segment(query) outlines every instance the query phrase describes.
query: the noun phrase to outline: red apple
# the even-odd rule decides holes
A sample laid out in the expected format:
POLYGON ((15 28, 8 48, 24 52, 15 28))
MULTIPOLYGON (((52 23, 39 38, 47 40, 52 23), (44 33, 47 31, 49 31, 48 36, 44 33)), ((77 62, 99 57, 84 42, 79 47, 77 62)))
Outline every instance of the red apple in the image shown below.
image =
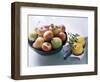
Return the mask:
POLYGON ((36 31, 39 36, 43 36, 44 32, 47 32, 45 31, 49 30, 49 26, 43 26, 39 28, 38 27, 37 31, 36 31))
POLYGON ((58 35, 59 38, 63 41, 64 41, 68 38, 66 38, 66 34, 64 32, 60 32, 58 35))
POLYGON ((49 30, 47 31, 43 34, 43 39, 44 37, 45 41, 50 41, 53 37, 54 36, 52 31, 49 30))
POLYGON ((52 47, 50 43, 48 42, 44 42, 42 45, 42 50, 48 52, 46 51, 51 51, 52 47))

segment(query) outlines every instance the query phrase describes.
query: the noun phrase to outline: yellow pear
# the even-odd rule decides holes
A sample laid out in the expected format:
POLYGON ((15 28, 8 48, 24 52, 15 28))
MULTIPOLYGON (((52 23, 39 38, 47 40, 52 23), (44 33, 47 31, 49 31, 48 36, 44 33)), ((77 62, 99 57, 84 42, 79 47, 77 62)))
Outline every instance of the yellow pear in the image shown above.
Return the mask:
POLYGON ((83 45, 84 47, 85 43, 85 38, 81 36, 78 36, 77 38, 77 42, 83 45))
POLYGON ((37 48, 37 49, 41 48, 43 43, 44 43, 44 39, 42 37, 38 37, 34 43, 33 43, 32 47, 37 48))
POLYGON ((74 55, 78 56, 82 54, 84 49, 82 44, 80 43, 76 43, 76 41, 73 45, 72 51, 74 55))

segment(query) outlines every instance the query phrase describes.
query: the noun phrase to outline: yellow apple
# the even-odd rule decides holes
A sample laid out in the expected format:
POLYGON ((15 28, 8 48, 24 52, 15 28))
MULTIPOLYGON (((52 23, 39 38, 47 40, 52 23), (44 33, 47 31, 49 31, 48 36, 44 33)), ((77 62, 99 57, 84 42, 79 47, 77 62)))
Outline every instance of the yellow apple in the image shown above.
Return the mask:
POLYGON ((84 47, 85 43, 85 38, 81 36, 77 36, 77 42, 83 45, 84 47))
POLYGON ((75 42, 73 45, 72 50, 73 54, 77 56, 81 55, 83 53, 84 49, 82 44, 78 43, 75 42))

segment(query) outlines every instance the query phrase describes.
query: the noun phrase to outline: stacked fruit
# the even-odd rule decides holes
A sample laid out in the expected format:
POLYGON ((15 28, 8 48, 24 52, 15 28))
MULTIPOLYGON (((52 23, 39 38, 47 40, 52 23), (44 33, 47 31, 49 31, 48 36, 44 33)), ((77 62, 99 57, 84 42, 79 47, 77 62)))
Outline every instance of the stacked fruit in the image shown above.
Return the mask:
POLYGON ((77 56, 81 55, 84 51, 85 43, 85 38, 84 37, 77 34, 68 33, 69 39, 69 45, 71 46, 72 52, 73 54, 77 56))
POLYGON ((34 32, 33 32, 29 34, 29 40, 33 42, 32 45, 33 48, 37 49, 41 50, 40 49, 46 52, 47 52, 58 49, 58 48, 62 47, 63 44, 66 40, 67 42, 67 33, 65 31, 65 26, 63 25, 56 25, 52 24, 50 25, 46 25, 41 27, 35 28, 34 32))

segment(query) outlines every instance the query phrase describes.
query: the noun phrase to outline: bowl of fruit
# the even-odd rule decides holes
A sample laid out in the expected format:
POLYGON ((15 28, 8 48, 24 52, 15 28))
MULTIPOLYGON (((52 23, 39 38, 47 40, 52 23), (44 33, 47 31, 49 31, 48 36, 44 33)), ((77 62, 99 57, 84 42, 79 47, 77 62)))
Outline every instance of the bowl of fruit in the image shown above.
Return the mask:
POLYGON ((35 28, 34 31, 29 34, 28 41, 29 44, 33 49, 34 50, 38 53, 42 55, 48 56, 46 55, 52 55, 58 53, 60 50, 61 52, 61 50, 66 43, 67 41, 67 33, 65 31, 65 26, 63 25, 56 25, 52 24, 50 25, 46 25, 39 27, 35 28))

